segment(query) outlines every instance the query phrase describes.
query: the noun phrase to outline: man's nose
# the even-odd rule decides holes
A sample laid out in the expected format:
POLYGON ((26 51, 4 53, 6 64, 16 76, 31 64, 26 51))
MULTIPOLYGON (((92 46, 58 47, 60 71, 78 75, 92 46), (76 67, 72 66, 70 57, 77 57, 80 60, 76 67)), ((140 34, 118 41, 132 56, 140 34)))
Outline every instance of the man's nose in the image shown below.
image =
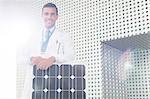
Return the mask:
POLYGON ((52 16, 54 15, 50 14, 49 13, 48 18, 52 18, 52 16))
POLYGON ((53 13, 49 13, 48 16, 50 18, 54 17, 56 15, 53 13))

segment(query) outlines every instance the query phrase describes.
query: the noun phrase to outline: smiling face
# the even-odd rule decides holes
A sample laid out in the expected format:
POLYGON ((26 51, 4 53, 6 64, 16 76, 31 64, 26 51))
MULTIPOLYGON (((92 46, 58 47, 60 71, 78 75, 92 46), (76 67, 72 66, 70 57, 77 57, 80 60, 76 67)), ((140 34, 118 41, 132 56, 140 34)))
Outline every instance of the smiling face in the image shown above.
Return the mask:
POLYGON ((57 19, 58 19, 58 15, 56 11, 56 8, 52 7, 45 7, 44 9, 43 7, 42 16, 44 22, 44 26, 48 29, 54 26, 57 19))

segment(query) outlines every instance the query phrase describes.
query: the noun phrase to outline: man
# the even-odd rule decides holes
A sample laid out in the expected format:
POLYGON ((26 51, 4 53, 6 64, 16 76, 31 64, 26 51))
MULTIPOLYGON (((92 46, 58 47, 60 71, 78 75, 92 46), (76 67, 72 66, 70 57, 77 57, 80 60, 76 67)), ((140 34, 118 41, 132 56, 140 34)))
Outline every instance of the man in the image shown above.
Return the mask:
POLYGON ((31 99, 32 95, 32 83, 33 69, 33 65, 36 65, 38 69, 46 70, 44 69, 46 69, 54 63, 59 64, 68 62, 71 63, 74 59, 74 52, 70 37, 68 34, 61 31, 57 29, 55 24, 57 19, 58 19, 58 10, 56 6, 52 3, 48 3, 44 5, 42 9, 42 17, 44 25, 44 28, 40 36, 39 37, 37 33, 36 35, 30 43, 32 44, 30 44, 32 48, 31 47, 30 53, 33 55, 28 55, 32 57, 30 57, 31 65, 27 66, 27 68, 25 82, 22 99, 31 99))
POLYGON ((54 63, 58 63, 69 62, 73 60, 74 58, 74 53, 73 48, 70 37, 69 36, 67 33, 64 33, 58 30, 55 25, 56 21, 58 18, 58 11, 57 6, 51 3, 48 3, 44 5, 42 9, 42 16, 44 24, 44 29, 42 34, 41 51, 40 50, 41 54, 40 56, 32 56, 31 59, 31 63, 35 65, 40 69, 46 69, 54 63), (45 56, 46 54, 46 58, 45 56))

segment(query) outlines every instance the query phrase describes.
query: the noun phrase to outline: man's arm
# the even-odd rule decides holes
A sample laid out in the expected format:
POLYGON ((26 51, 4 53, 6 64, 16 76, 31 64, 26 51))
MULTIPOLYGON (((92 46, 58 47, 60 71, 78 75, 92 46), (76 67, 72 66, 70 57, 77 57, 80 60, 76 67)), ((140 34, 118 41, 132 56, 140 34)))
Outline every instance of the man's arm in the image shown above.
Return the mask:
POLYGON ((42 69, 46 69, 54 63, 60 63, 71 62, 73 61, 75 56, 74 51, 73 44, 71 40, 70 35, 66 34, 60 37, 62 38, 61 40, 59 49, 57 51, 58 53, 47 58, 39 57, 41 56, 33 57, 31 59, 31 63, 38 66, 37 67, 37 68, 42 69))

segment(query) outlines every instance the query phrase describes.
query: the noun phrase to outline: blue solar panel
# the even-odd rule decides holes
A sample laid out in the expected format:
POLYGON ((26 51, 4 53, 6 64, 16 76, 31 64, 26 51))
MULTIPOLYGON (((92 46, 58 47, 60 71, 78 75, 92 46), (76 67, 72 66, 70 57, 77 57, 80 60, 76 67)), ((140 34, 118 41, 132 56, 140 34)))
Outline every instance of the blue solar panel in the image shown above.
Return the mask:
POLYGON ((32 99, 86 99, 86 93, 84 92, 85 88, 85 78, 84 80, 85 72, 85 66, 83 65, 72 65, 68 64, 56 65, 56 64, 51 66, 46 70, 37 70, 36 66, 33 67, 33 73, 34 75, 32 87, 33 88, 32 99))

